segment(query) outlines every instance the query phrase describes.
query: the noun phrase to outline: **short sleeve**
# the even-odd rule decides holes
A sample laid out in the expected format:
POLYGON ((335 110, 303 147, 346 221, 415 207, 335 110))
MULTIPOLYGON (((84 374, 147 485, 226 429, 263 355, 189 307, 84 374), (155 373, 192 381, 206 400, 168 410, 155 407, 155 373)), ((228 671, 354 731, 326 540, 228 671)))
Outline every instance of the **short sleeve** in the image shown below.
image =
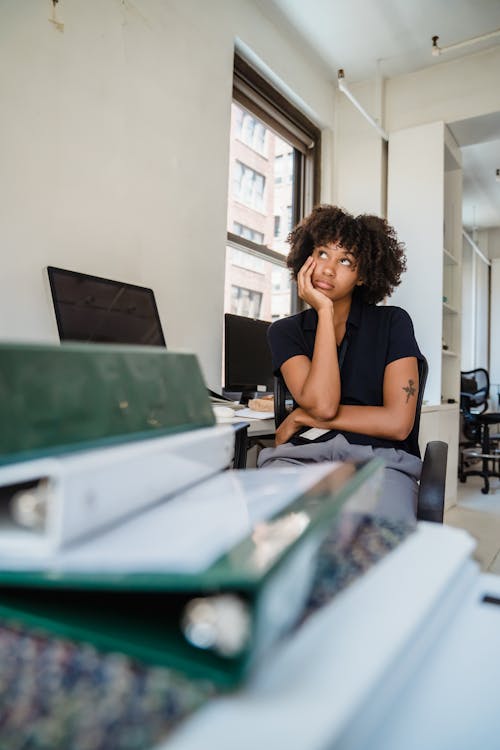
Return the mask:
POLYGON ((386 360, 386 364, 402 358, 414 356, 418 359, 423 359, 422 355, 415 338, 414 330, 412 320, 406 311, 400 308, 394 307, 391 322, 386 360))
POLYGON ((271 352, 273 369, 274 374, 278 375, 282 364, 292 357, 299 355, 309 356, 305 342, 304 335, 297 315, 292 317, 280 319, 274 322, 268 329, 268 341, 271 352))

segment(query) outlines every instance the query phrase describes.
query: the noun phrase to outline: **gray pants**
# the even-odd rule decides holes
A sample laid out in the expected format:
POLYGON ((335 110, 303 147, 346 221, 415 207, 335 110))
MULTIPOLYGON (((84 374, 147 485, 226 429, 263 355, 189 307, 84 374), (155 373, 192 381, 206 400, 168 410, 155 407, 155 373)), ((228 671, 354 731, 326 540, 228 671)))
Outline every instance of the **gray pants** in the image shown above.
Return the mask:
POLYGON ((371 446, 350 444, 342 434, 327 441, 296 446, 288 442, 275 448, 265 448, 259 454, 257 464, 259 468, 272 466, 315 463, 333 461, 365 462, 375 457, 382 459, 385 464, 384 477, 380 494, 372 513, 393 520, 415 521, 416 516, 418 485, 422 464, 420 459, 404 451, 391 448, 375 448, 371 446))

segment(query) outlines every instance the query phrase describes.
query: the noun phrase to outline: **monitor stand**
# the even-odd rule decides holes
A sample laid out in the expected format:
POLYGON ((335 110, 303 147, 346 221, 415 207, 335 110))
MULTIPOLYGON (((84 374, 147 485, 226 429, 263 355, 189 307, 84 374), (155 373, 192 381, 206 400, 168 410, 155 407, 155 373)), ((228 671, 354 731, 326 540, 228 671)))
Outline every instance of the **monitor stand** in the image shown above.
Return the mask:
POLYGON ((220 394, 208 388, 207 389, 210 399, 214 402, 233 402, 235 399, 232 398, 227 395, 223 394, 220 394))

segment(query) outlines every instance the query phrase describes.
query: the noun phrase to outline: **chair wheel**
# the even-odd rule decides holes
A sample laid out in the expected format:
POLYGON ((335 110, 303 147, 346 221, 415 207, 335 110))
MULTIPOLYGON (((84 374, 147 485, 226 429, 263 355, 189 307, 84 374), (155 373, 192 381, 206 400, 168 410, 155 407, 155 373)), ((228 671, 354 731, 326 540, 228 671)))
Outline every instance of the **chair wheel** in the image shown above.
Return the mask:
POLYGON ((487 494, 489 493, 489 487, 482 487, 481 489, 481 493, 486 495, 487 494))
POLYGON ((459 476, 459 481, 462 483, 466 483, 466 477, 464 476, 459 476))

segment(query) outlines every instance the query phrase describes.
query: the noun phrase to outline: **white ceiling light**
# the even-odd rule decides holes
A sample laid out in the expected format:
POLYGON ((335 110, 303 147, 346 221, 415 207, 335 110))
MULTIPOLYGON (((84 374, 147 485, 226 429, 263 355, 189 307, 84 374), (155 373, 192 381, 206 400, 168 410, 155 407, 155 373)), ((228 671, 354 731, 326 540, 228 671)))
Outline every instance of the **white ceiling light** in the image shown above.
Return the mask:
POLYGON ((438 56, 446 52, 474 44, 500 35, 500 28, 490 32, 486 33, 482 35, 470 38, 458 43, 447 45, 442 47, 438 45, 439 36, 436 35, 432 37, 432 56, 438 56))

